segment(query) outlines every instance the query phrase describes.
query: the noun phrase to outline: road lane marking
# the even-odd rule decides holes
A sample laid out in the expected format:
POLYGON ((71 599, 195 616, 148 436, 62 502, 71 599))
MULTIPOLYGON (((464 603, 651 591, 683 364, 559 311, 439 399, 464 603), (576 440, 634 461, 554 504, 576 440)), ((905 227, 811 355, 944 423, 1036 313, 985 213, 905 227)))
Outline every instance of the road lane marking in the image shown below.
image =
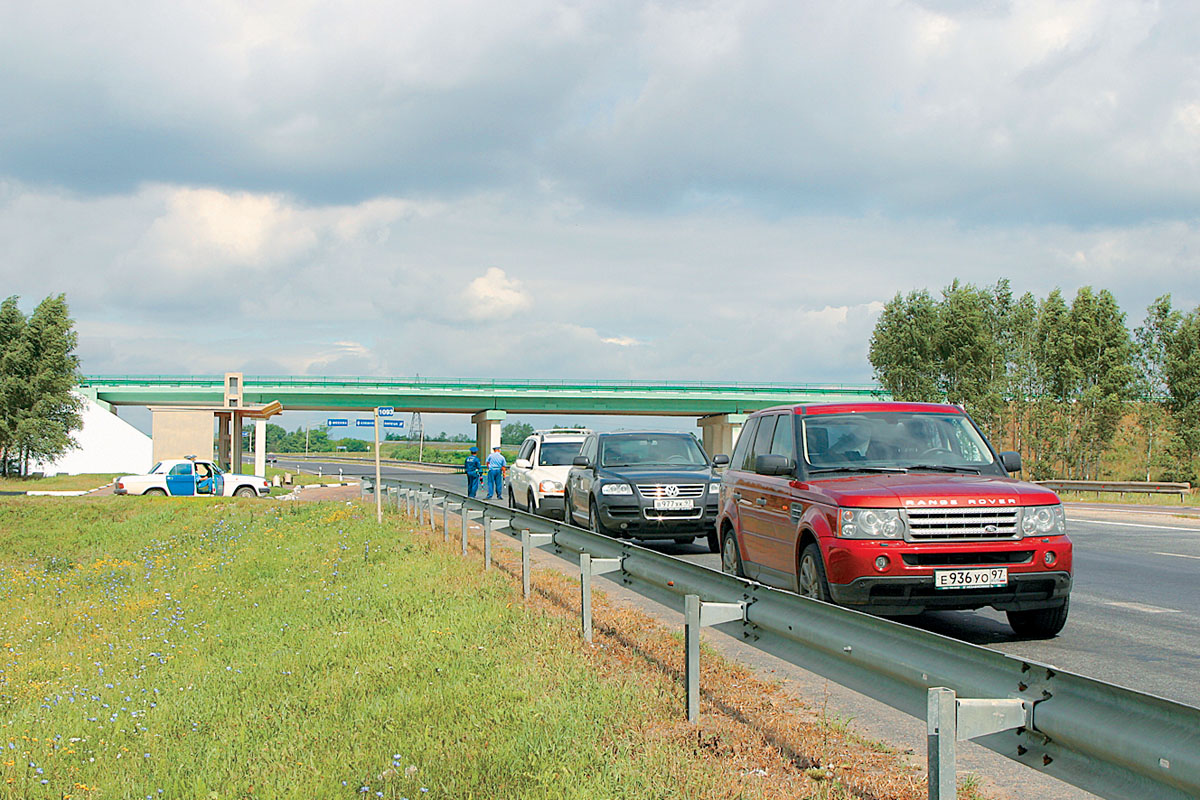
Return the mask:
POLYGON ((1156 555, 1169 556, 1200 560, 1200 556, 1184 554, 1161 552, 1155 552, 1156 555))
POLYGON ((1106 602, 1105 605, 1136 611, 1153 614, 1166 613, 1182 613, 1178 610, 1158 607, 1138 603, 1126 602, 1106 602))
POLYGON ((1171 526, 1153 525, 1134 523, 1111 522, 1085 519, 1076 519, 1070 521, 1085 523, 1089 524, 1144 528, 1163 530, 1170 530, 1191 532, 1200 534, 1200 528, 1171 526))

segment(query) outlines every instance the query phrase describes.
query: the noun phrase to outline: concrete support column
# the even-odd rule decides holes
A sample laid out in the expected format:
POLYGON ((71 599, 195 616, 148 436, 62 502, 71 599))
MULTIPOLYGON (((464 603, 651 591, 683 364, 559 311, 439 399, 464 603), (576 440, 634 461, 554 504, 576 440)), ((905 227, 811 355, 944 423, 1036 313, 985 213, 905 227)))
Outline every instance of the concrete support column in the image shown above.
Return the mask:
POLYGON ((230 462, 230 415, 221 415, 218 417, 217 456, 217 461, 224 468, 228 469, 230 462))
POLYGON ((747 414, 722 414, 703 417, 698 420, 697 424, 702 430, 702 437, 704 449, 710 457, 720 454, 731 455, 741 430, 747 418, 747 414))
POLYGON ((476 442, 481 460, 486 458, 494 445, 501 444, 501 423, 507 416, 507 412, 502 410, 485 410, 474 414, 471 418, 477 429, 476 442))
POLYGON ((231 427, 230 436, 231 449, 229 471, 235 473, 241 473, 243 468, 242 463, 242 419, 240 414, 236 413, 232 415, 233 419, 231 427))
POLYGON ((259 419, 255 421, 255 438, 254 442, 255 464, 254 475, 265 478, 266 454, 266 431, 267 421, 264 419, 259 419))

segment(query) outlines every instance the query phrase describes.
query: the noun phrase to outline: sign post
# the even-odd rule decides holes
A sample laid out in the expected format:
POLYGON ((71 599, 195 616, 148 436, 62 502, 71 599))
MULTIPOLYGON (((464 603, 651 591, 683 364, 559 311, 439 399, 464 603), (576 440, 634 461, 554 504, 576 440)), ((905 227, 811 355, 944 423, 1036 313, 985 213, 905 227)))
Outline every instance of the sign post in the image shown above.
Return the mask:
POLYGON ((374 439, 375 461, 375 491, 377 511, 377 524, 382 524, 382 506, 381 465, 379 448, 380 444, 380 417, 389 415, 393 412, 393 408, 383 407, 375 407, 374 412, 374 439))

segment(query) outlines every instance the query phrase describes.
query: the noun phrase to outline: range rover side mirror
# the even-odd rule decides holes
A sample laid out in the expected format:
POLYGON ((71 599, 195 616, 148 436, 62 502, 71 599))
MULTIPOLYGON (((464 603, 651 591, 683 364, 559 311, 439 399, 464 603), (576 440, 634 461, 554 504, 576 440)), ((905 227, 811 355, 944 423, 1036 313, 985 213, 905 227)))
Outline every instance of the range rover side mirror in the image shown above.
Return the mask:
POLYGON ((781 455, 768 454, 757 456, 755 460, 755 472, 761 475, 774 476, 789 475, 794 473, 796 465, 792 459, 781 455))
POLYGON ((515 467, 524 469, 528 469, 532 467, 532 462, 528 459, 520 458, 515 460, 514 465, 515 467))
POLYGON ((573 466, 581 467, 586 468, 590 467, 590 462, 585 456, 578 455, 573 458, 572 463, 573 466))
POLYGON ((1018 452, 1010 451, 1004 451, 999 454, 1001 464, 1008 474, 1017 472, 1022 470, 1021 456, 1018 452))
POLYGON ((717 467, 724 467, 729 465, 730 461, 730 457, 725 454, 718 454, 712 457, 712 466, 717 467))

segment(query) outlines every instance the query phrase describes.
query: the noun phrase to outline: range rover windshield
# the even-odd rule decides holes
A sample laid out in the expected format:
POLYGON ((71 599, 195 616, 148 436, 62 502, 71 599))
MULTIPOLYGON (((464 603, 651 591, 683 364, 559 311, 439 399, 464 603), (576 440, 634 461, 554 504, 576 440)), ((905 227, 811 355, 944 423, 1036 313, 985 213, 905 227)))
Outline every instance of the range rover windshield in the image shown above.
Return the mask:
POLYGON ((571 465, 573 458, 579 454, 583 440, 566 442, 543 442, 541 447, 540 462, 541 466, 558 466, 571 465))
POLYGON ((611 467, 674 466, 707 467, 710 461, 694 437, 684 434, 673 435, 660 434, 621 434, 601 437, 600 466, 611 467))
POLYGON ((1003 472, 995 463, 991 450, 971 421, 964 415, 948 413, 889 412, 802 416, 802 449, 809 473, 860 472, 917 472, 921 471, 974 474, 1003 472))

